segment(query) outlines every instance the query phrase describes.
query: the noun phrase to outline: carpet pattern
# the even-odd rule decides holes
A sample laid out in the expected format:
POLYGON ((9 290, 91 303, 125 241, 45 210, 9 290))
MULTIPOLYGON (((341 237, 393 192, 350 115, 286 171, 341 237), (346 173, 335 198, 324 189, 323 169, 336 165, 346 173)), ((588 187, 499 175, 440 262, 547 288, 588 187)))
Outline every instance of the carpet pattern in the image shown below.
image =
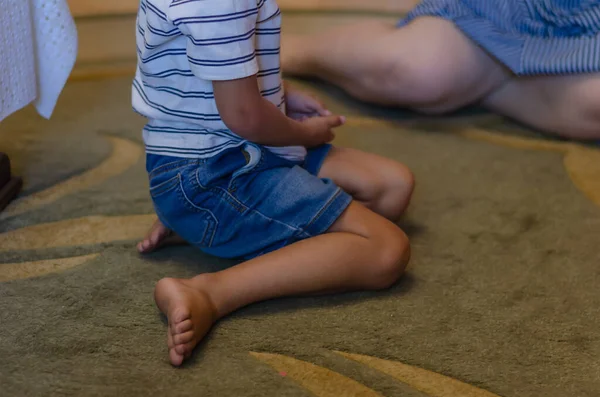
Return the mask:
POLYGON ((40 120, 30 108, 13 116, 0 125, 0 146, 14 161, 15 173, 26 178, 25 192, 0 218, 0 394, 8 396, 110 396, 114 395, 235 396, 389 396, 429 397, 597 396, 600 392, 599 268, 600 196, 600 150, 594 147, 548 139, 498 117, 474 109, 447 118, 427 119, 406 112, 378 109, 354 102, 327 86, 295 82, 319 94, 333 110, 348 115, 349 123, 339 132, 336 144, 358 148, 402 161, 412 168, 419 182, 414 201, 402 224, 412 239, 414 254, 407 276, 390 291, 276 300, 248 307, 220 322, 184 368, 175 370, 168 364, 164 323, 152 301, 154 282, 165 276, 186 277, 236 264, 204 255, 189 247, 173 247, 144 258, 135 253, 134 245, 154 219, 148 195, 140 130, 144 122, 130 110, 130 78, 70 82, 51 121, 40 120))

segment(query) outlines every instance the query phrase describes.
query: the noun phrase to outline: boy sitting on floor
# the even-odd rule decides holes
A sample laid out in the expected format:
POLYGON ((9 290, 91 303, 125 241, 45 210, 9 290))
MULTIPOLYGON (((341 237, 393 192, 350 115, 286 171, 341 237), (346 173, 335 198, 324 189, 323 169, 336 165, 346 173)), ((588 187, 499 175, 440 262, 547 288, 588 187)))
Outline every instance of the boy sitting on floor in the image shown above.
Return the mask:
POLYGON ((324 293, 361 289, 384 289, 395 283, 404 271, 410 256, 408 238, 395 223, 407 207, 413 188, 412 173, 403 165, 375 155, 331 146, 335 128, 343 124, 344 118, 330 113, 316 99, 284 87, 279 67, 280 12, 275 0, 195 0, 161 1, 141 0, 137 27, 138 67, 133 86, 133 108, 149 119, 144 131, 151 195, 159 220, 138 248, 144 254, 158 248, 171 233, 209 254, 227 258, 242 258, 246 261, 229 269, 188 279, 161 279, 155 289, 157 307, 168 317, 168 344, 171 363, 179 367, 217 319, 253 302, 289 295, 324 293))

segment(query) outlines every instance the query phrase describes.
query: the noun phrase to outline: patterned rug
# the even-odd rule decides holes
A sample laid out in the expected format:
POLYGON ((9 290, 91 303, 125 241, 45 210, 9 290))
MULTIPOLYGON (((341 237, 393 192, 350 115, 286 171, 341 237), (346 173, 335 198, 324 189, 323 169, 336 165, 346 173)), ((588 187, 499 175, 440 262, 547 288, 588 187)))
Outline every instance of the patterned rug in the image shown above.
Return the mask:
POLYGON ((283 299, 253 305, 219 322, 186 367, 175 369, 168 364, 164 323, 151 300, 154 283, 163 276, 188 276, 233 265, 186 247, 169 248, 146 258, 138 255, 133 246, 154 219, 148 195, 140 130, 144 122, 130 110, 130 78, 69 83, 52 121, 41 120, 30 108, 11 117, 0 126, 0 147, 13 158, 16 173, 27 182, 21 198, 0 215, 0 386, 2 396, 150 396, 365 396, 456 397, 597 396, 600 391, 599 267, 600 203, 600 150, 593 147, 547 139, 493 115, 475 110, 445 118, 425 119, 406 112, 377 109, 354 102, 328 87, 302 84, 320 94, 333 109, 347 115, 350 123, 340 131, 336 144, 368 150, 407 163, 413 170, 419 183, 412 206, 402 224, 412 238, 414 254, 407 276, 391 290, 379 293, 356 293, 319 298, 283 299))

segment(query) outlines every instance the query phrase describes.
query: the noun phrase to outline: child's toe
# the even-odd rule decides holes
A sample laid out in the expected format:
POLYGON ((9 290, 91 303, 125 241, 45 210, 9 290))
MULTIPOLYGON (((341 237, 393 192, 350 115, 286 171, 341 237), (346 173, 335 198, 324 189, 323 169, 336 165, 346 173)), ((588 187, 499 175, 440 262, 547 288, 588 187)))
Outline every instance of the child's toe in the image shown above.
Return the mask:
POLYGON ((175 331, 177 334, 181 334, 186 332, 192 330, 193 326, 192 320, 188 319, 186 320, 176 324, 175 327, 175 331))
POLYGON ((175 346, 175 350, 179 355, 183 356, 192 352, 195 346, 195 345, 194 341, 183 344, 177 345, 175 346))
POLYGON ((169 331, 167 333, 167 344, 169 349, 170 349, 174 348, 175 344, 174 343, 172 334, 169 329, 169 331))
POLYGON ((175 344, 175 345, 179 345, 188 343, 192 340, 194 336, 194 332, 192 331, 188 331, 188 332, 177 334, 174 335, 173 340, 175 344))
POLYGON ((190 320, 190 312, 188 308, 181 306, 174 310, 170 319, 171 325, 173 332, 177 333, 177 326, 181 323, 185 322, 186 320, 190 320))
POLYGON ((170 349, 169 355, 170 357, 171 364, 175 366, 179 366, 183 363, 184 357, 184 356, 176 351, 176 349, 170 349))

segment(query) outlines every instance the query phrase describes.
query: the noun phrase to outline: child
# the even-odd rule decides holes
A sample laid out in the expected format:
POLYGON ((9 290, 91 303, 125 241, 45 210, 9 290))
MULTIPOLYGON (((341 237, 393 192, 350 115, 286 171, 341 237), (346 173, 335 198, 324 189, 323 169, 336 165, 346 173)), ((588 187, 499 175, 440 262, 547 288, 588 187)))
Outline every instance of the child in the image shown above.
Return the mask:
POLYGON ((361 289, 382 289, 391 286, 402 275, 410 257, 407 237, 395 223, 408 205, 414 185, 408 168, 391 160, 355 150, 333 147, 328 144, 334 137, 333 129, 343 124, 344 118, 330 113, 316 99, 282 86, 279 65, 280 12, 274 0, 188 0, 168 1, 142 0, 138 16, 137 41, 139 60, 133 87, 133 108, 149 119, 144 131, 151 195, 159 220, 138 249, 148 253, 164 243, 171 233, 210 254, 227 258, 245 258, 247 262, 213 274, 203 274, 187 280, 165 278, 156 285, 155 298, 158 307, 168 318, 168 344, 171 363, 179 367, 218 319, 250 303, 288 295, 325 293, 361 289))
POLYGON ((303 37, 284 38, 282 61, 283 72, 293 75, 319 77, 341 87, 356 98, 373 103, 408 108, 431 114, 447 113, 469 105, 476 104, 545 132, 573 139, 600 140, 600 1, 589 0, 423 0, 397 25, 374 21, 338 28, 326 33, 303 37))

